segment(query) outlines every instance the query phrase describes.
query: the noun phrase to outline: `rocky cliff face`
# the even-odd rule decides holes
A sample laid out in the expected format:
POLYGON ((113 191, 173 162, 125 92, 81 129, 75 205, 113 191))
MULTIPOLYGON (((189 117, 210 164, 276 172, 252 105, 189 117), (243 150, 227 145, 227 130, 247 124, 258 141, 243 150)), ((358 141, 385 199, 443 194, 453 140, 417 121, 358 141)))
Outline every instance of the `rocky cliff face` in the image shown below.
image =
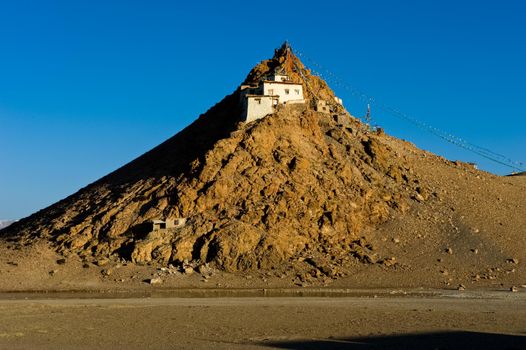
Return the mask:
POLYGON ((118 258, 140 263, 176 264, 185 262, 208 263, 229 271, 256 269, 271 269, 293 259, 303 259, 314 254, 325 256, 330 263, 337 264, 341 257, 352 255, 369 262, 382 261, 380 256, 372 254, 366 242, 358 239, 371 227, 385 221, 394 213, 403 213, 413 196, 426 197, 428 192, 414 177, 410 168, 385 141, 386 136, 372 132, 338 105, 333 105, 333 113, 327 114, 314 111, 311 103, 316 97, 332 101, 334 94, 323 81, 309 72, 287 47, 281 47, 271 60, 263 61, 250 72, 245 83, 254 83, 276 68, 283 69, 293 81, 303 83, 308 101, 305 105, 281 106, 274 114, 249 124, 238 122, 241 114, 238 91, 228 96, 175 136, 121 168, 65 199, 3 230, 1 235, 20 244, 30 244, 37 240, 50 240, 59 252, 79 254, 87 259, 118 258), (187 218, 186 225, 178 228, 149 232, 143 228, 148 219, 187 218))

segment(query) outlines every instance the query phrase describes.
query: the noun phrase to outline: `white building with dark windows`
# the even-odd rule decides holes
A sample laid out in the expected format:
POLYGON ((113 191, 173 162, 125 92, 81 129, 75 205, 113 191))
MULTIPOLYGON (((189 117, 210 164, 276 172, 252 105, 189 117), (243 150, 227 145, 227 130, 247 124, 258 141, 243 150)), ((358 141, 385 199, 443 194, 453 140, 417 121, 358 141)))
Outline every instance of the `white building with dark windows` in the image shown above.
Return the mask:
POLYGON ((270 95, 244 95, 243 121, 250 122, 262 118, 267 115, 274 113, 275 109, 279 102, 279 97, 270 95))
POLYGON ((262 82, 260 86, 262 90, 262 95, 271 95, 279 97, 279 103, 304 103, 303 92, 303 85, 295 83, 288 81, 277 81, 267 80, 262 82))
POLYGON ((274 113, 276 107, 280 104, 286 104, 305 103, 303 92, 303 85, 297 83, 291 82, 288 76, 284 74, 273 73, 266 79, 260 82, 258 86, 242 85, 240 88, 243 107, 243 112, 242 119, 247 122, 250 122, 265 117, 266 115, 274 113))
POLYGON ((283 81, 289 81, 289 77, 285 74, 283 73, 279 73, 275 72, 270 75, 269 74, 268 80, 273 81, 278 81, 276 82, 283 81))

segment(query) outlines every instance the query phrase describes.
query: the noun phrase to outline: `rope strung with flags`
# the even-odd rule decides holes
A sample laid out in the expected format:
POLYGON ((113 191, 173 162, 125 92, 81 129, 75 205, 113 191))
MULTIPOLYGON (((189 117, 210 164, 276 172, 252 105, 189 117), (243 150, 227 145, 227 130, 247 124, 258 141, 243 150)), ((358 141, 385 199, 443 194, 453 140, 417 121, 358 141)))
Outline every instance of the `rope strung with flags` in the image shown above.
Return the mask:
MULTIPOLYGON (((497 163, 519 171, 526 171, 526 166, 523 162, 515 161, 501 154, 495 152, 487 148, 476 145, 456 136, 439 129, 415 118, 395 108, 388 106, 342 80, 333 73, 326 69, 298 50, 294 48, 293 52, 306 63, 312 73, 318 76, 331 84, 342 88, 348 91, 353 95, 368 105, 373 105, 395 117, 410 123, 421 129, 434 135, 454 145, 464 149, 497 163)), ((370 117, 370 111, 369 115, 366 121, 367 125, 371 122, 370 117)))

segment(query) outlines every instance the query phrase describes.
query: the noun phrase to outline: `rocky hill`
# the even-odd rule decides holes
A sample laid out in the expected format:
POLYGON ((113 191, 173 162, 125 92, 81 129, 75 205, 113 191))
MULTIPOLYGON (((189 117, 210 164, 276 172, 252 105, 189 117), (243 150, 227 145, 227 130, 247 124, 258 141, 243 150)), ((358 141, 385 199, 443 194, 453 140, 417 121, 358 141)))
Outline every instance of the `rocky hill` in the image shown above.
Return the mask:
POLYGON ((510 257, 522 257, 526 212, 521 200, 526 192, 526 184, 523 177, 505 179, 479 171, 467 164, 449 161, 418 149, 411 144, 370 129, 347 113, 341 105, 331 104, 331 113, 316 112, 313 106, 316 99, 333 101, 334 94, 324 81, 311 74, 286 45, 276 51, 274 58, 262 62, 252 69, 244 83, 257 83, 267 74, 277 69, 284 71, 293 81, 304 84, 307 103, 281 106, 271 115, 251 123, 240 122, 241 108, 239 88, 179 133, 140 157, 67 198, 20 221, 1 231, 2 238, 19 247, 42 241, 50 242, 56 251, 66 256, 77 255, 86 261, 123 260, 140 264, 210 266, 230 272, 240 271, 314 268, 312 275, 338 276, 348 264, 371 264, 386 269, 405 269, 436 265, 438 255, 465 250, 471 265, 463 273, 504 265, 510 257), (149 220, 183 218, 187 221, 182 226, 155 231, 147 230, 149 220), (513 247, 505 243, 519 240, 513 247))

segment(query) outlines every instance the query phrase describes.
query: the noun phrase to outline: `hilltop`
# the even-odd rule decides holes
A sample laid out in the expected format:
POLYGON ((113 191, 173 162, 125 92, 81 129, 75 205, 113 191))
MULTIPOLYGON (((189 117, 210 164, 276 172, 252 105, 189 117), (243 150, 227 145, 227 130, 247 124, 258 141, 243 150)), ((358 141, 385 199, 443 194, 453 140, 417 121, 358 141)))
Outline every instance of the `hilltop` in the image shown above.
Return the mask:
MULTIPOLYGON (((524 284, 526 209, 523 203, 526 187, 524 177, 500 177, 475 169, 468 164, 449 161, 365 125, 348 113, 325 82, 307 69, 285 44, 269 59, 255 66, 241 85, 256 85, 277 70, 304 88, 305 103, 278 105, 270 115, 249 123, 243 122, 243 97, 241 86, 179 133, 133 161, 57 203, 13 224, 0 232, 10 260, 18 255, 31 257, 35 249, 45 249, 51 260, 55 253, 63 265, 69 261, 74 266, 147 266, 185 271, 218 271, 235 274, 265 273, 266 279, 276 278, 275 285, 325 283, 344 286, 372 286, 421 285, 441 287, 463 284, 487 286, 524 284), (151 220, 181 219, 184 223, 176 227, 152 231, 148 228, 151 220), (327 103, 329 111, 320 111, 315 107, 320 100, 327 103)), ((30 265, 19 263, 21 270, 30 265)))

